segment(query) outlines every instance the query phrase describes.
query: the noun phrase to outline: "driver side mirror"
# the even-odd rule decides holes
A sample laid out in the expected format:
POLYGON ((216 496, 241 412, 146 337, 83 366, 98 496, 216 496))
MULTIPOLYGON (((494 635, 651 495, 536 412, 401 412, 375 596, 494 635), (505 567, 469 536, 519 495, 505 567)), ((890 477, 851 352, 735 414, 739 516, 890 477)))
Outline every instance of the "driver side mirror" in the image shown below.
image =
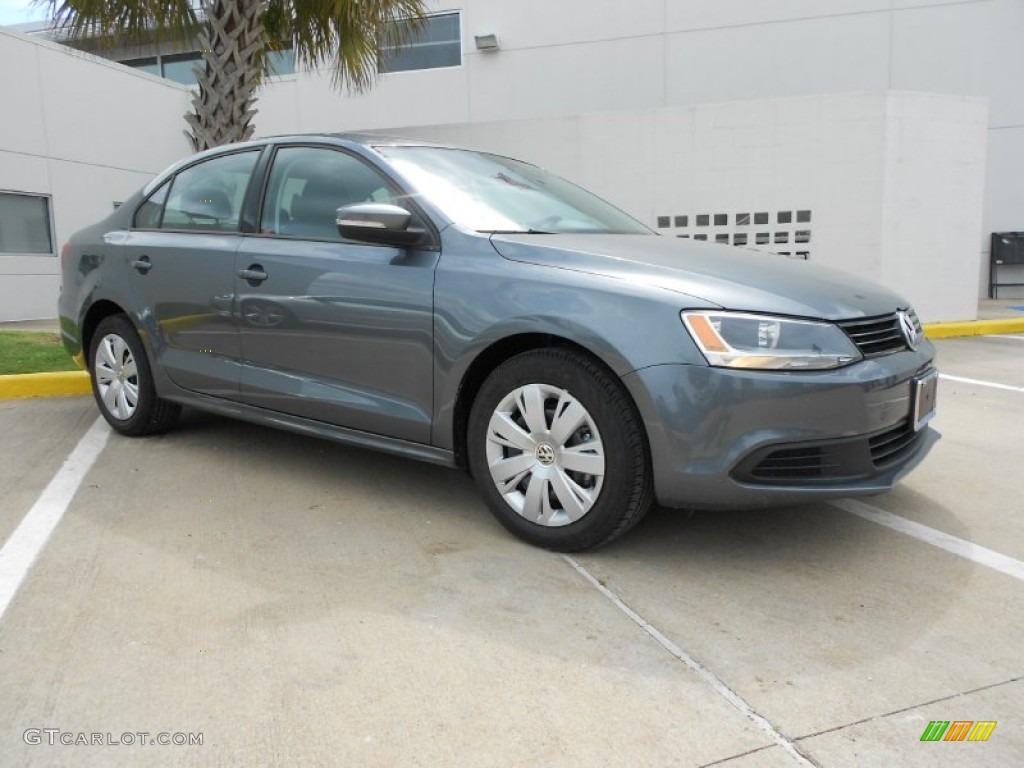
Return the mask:
POLYGON ((336 212, 336 223, 340 234, 344 238, 363 242, 401 247, 409 247, 417 245, 425 239, 426 231, 418 227, 410 227, 412 216, 411 212, 399 206, 386 203, 358 203, 338 208, 336 212))

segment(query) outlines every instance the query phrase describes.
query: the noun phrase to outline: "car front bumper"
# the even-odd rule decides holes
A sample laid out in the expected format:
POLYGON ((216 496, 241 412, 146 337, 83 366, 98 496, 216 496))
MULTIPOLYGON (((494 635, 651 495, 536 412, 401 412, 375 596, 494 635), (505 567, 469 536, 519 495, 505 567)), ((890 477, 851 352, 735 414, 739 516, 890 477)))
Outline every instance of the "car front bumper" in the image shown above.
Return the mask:
POLYGON ((913 381, 933 370, 931 348, 925 341, 924 348, 864 361, 838 370, 810 372, 763 372, 685 365, 654 366, 630 373, 623 380, 639 408, 649 439, 657 498, 661 505, 696 509, 762 507, 885 492, 922 460, 940 436, 929 426, 916 431, 911 422, 913 381))

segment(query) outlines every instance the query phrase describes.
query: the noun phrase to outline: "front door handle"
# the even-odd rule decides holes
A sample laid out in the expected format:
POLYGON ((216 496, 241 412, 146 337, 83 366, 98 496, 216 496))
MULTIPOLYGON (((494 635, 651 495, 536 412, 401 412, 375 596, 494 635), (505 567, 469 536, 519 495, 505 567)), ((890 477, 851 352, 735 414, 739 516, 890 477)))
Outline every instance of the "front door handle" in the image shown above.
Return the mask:
POLYGON ((146 274, 153 266, 150 259, 147 255, 142 255, 140 258, 132 262, 132 266, 141 274, 146 274))
POLYGON ((248 281, 252 285, 256 285, 264 281, 268 278, 268 274, 264 270, 262 266, 258 264, 252 264, 246 269, 239 270, 238 275, 239 277, 248 281))

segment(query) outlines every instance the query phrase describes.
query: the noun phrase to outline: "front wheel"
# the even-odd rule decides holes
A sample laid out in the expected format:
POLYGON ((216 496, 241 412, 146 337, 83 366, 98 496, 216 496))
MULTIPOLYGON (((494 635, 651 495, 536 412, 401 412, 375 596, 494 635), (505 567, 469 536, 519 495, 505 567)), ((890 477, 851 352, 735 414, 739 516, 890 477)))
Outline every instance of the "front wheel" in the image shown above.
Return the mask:
POLYGON ((89 362, 93 392, 102 415, 115 430, 125 435, 140 436, 165 430, 173 424, 180 411, 180 407, 157 397, 152 375, 141 340, 131 322, 123 315, 112 315, 102 320, 95 330, 90 347, 89 362))
POLYGON ((491 511, 508 530, 530 543, 557 551, 576 551, 598 546, 619 537, 637 523, 652 505, 653 489, 646 441, 635 408, 616 378, 593 360, 569 349, 540 349, 517 355, 496 368, 484 383, 473 404, 468 427, 467 448, 469 468, 491 511))

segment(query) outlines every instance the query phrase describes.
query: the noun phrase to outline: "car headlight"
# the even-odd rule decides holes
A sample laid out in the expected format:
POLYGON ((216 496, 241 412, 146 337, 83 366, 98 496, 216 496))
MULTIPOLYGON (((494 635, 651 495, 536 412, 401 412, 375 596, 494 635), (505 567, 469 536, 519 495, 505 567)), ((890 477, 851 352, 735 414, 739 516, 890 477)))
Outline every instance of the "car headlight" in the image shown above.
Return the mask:
POLYGON ((860 352, 847 335, 838 327, 830 323, 792 319, 781 317, 723 311, 683 311, 681 316, 685 326, 710 365, 720 367, 774 370, 818 370, 836 368, 862 359, 860 352))

